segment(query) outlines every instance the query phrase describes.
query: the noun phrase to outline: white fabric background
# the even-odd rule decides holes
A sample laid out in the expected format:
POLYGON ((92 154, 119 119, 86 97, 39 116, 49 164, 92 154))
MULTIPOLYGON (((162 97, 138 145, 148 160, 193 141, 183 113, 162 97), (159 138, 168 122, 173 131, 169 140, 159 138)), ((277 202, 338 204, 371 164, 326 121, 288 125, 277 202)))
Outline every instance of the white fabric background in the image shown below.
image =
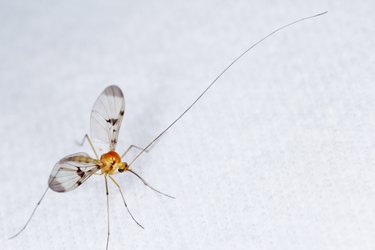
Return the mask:
POLYGON ((375 249, 375 243, 375 58, 375 21, 373 1, 128 1, 0 1, 0 98, 1 102, 0 149, 0 232, 2 249, 104 249, 106 237, 106 211, 103 177, 95 176, 73 192, 62 194, 49 191, 28 228, 17 239, 6 240, 22 226, 46 187, 48 176, 56 161, 67 154, 84 150, 92 154, 86 145, 83 150, 76 144, 89 129, 89 117, 92 105, 101 91, 109 84, 118 84, 126 95, 126 112, 120 136, 119 152, 131 144, 144 146, 185 109, 227 64, 250 45, 274 29, 291 21, 328 10, 328 15, 296 25, 267 40, 230 69, 196 106, 160 140, 151 152, 136 162, 135 169, 154 186, 177 197, 175 201, 157 195, 128 174, 116 176, 124 189, 130 209, 146 230, 141 229, 130 219, 115 188, 111 185, 111 249, 375 249))

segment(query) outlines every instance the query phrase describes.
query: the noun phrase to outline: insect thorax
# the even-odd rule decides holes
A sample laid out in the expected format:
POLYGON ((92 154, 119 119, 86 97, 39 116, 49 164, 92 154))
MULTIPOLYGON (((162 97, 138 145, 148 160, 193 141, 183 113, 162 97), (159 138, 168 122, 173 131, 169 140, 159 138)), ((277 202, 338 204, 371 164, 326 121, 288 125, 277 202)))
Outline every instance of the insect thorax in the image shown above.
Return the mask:
POLYGON ((121 162, 121 158, 117 152, 113 151, 109 151, 101 156, 100 160, 102 164, 101 170, 103 174, 112 174, 117 170, 120 172, 127 170, 127 164, 123 162, 121 162))

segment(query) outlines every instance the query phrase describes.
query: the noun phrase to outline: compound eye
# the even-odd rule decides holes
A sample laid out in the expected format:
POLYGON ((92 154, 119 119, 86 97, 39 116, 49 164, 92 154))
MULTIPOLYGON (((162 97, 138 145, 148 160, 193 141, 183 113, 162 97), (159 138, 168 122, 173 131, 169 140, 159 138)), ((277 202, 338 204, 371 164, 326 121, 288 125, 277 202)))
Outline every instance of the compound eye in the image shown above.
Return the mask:
POLYGON ((128 167, 127 163, 124 162, 120 162, 118 166, 118 172, 121 173, 129 169, 128 168, 128 167))

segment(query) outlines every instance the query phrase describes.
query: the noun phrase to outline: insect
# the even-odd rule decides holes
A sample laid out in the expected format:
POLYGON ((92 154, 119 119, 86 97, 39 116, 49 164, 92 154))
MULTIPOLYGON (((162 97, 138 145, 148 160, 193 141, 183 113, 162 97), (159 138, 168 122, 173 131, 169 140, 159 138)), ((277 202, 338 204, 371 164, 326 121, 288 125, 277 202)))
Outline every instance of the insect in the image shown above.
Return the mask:
POLYGON ((281 30, 302 21, 320 16, 328 12, 325 12, 300 19, 283 26, 273 31, 252 45, 231 62, 185 110, 178 117, 144 148, 139 147, 135 145, 130 145, 121 156, 116 150, 118 137, 121 125, 125 112, 125 105, 124 96, 120 88, 114 85, 108 87, 100 94, 93 107, 90 120, 91 131, 90 136, 86 134, 82 143, 87 140, 92 148, 95 158, 84 152, 77 153, 66 156, 56 163, 50 175, 48 182, 48 186, 23 227, 14 235, 9 238, 14 238, 24 231, 33 217, 38 207, 41 203, 49 189, 58 192, 66 192, 71 191, 80 186, 93 175, 100 175, 104 177, 107 206, 107 230, 106 249, 108 249, 110 236, 109 211, 109 200, 108 181, 113 182, 120 192, 124 205, 131 217, 139 227, 143 227, 133 216, 128 207, 120 186, 115 179, 113 175, 129 173, 140 179, 144 185, 158 193, 171 198, 173 197, 158 190, 150 185, 138 174, 132 169, 133 163, 143 154, 148 151, 153 144, 191 109, 206 93, 228 69, 249 51, 269 37, 281 30), (100 156, 97 153, 93 144, 92 139, 98 140, 108 144, 108 151, 100 156), (132 149, 140 150, 129 163, 122 161, 125 155, 132 149))

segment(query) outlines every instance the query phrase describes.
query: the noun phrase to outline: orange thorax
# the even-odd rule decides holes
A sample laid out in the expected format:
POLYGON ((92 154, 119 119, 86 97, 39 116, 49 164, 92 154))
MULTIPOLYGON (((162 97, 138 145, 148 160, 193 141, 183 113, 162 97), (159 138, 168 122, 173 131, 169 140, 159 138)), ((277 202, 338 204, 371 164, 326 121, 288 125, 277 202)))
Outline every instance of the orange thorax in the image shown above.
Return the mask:
POLYGON ((102 174, 112 174, 123 164, 119 155, 119 154, 114 151, 109 151, 101 156, 100 160, 102 164, 101 170, 102 174))

